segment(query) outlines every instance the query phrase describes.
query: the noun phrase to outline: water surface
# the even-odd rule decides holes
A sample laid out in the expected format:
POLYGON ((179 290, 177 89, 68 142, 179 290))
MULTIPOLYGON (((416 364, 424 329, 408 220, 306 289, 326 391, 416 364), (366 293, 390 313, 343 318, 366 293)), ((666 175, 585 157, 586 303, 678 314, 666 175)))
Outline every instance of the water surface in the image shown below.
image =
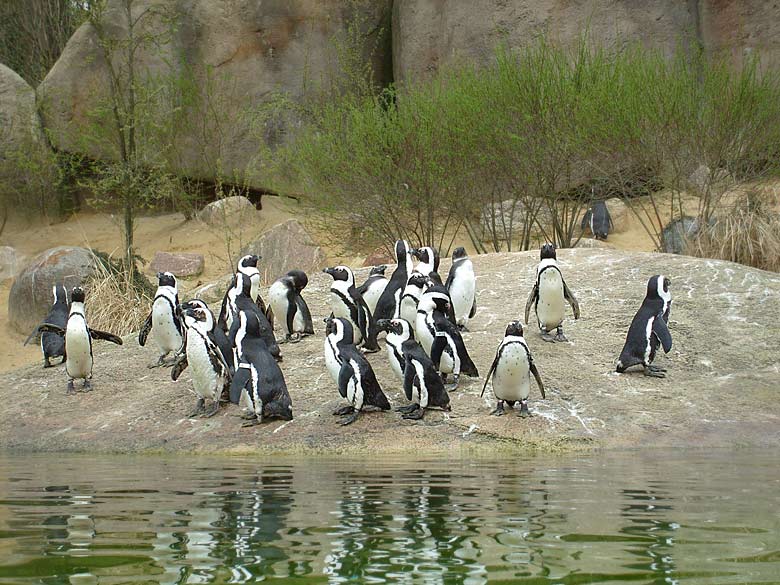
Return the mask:
POLYGON ((288 583, 413 583, 474 584, 500 582, 573 585, 582 583, 719 584, 780 583, 780 477, 777 454, 771 451, 611 453, 570 456, 463 460, 224 458, 45 455, 0 455, 0 583, 235 583, 278 579, 288 583))

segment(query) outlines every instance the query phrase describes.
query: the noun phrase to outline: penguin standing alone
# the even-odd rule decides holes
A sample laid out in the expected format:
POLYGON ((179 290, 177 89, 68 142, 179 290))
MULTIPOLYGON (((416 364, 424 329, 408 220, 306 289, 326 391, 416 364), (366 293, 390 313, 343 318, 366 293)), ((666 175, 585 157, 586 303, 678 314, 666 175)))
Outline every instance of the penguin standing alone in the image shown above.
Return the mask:
POLYGON ((295 343, 305 336, 314 334, 312 319, 309 309, 301 294, 308 283, 308 276, 302 270, 291 270, 283 277, 274 282, 269 289, 269 306, 274 316, 282 320, 285 336, 283 342, 290 342, 295 343))
POLYGON ((452 253, 452 264, 445 285, 453 305, 456 325, 460 328, 466 330, 468 321, 476 315, 476 279, 472 262, 463 247, 458 247, 452 253))
POLYGON ((549 342, 563 342, 568 341, 563 332, 562 323, 565 315, 564 300, 569 302, 572 307, 575 319, 580 319, 580 310, 577 300, 566 284, 557 263, 556 250, 553 244, 547 243, 542 246, 540 253, 540 262, 537 267, 537 273, 536 282, 528 298, 525 311, 525 321, 528 325, 531 306, 534 306, 543 340, 549 342), (555 338, 549 332, 553 329, 558 329, 555 338))
POLYGON ((407 399, 414 402, 413 404, 396 408, 397 411, 403 413, 401 418, 416 420, 422 419, 428 407, 438 407, 445 411, 451 411, 450 400, 441 377, 437 372, 433 363, 418 342, 411 339, 401 344, 404 358, 404 391, 407 399))
POLYGON ((623 373, 631 366, 643 364, 645 376, 664 378, 667 369, 651 365, 660 344, 666 354, 672 349, 672 338, 668 326, 668 321, 672 302, 670 288, 670 280, 662 275, 655 275, 649 279, 645 298, 640 308, 634 317, 628 331, 626 340, 616 366, 616 372, 623 373))
POLYGON ((376 330, 373 318, 364 300, 357 291, 354 285, 354 275, 351 269, 345 266, 337 266, 322 270, 333 278, 333 282, 330 288, 330 302, 333 315, 340 318, 348 319, 353 326, 355 337, 355 344, 362 344, 366 352, 375 352, 379 350, 376 337, 376 330))
POLYGON ((530 416, 527 401, 530 391, 530 375, 533 374, 543 399, 545 398, 545 389, 538 371, 533 361, 530 350, 523 336, 523 327, 519 321, 514 321, 507 326, 504 338, 498 348, 490 369, 486 377, 481 396, 483 395, 492 375, 493 392, 498 401, 496 408, 491 414, 498 416, 505 414, 504 407, 504 401, 512 408, 516 402, 520 402, 519 416, 530 416))
POLYGON ((158 361, 150 367, 165 366, 172 366, 175 360, 166 363, 165 358, 169 353, 178 351, 182 348, 184 328, 177 313, 179 303, 176 277, 170 272, 158 272, 158 287, 153 301, 151 310, 139 333, 138 341, 140 346, 145 346, 150 331, 160 353, 158 361))
MULTIPOLYGON (((54 367, 50 360, 58 357, 62 358, 60 364, 65 363, 66 359, 65 352, 65 342, 64 338, 61 334, 48 331, 42 332, 40 325, 33 330, 24 343, 26 346, 35 336, 40 335, 40 344, 44 361, 44 368, 54 367)), ((52 287, 54 301, 47 315, 44 320, 44 323, 55 325, 64 329, 66 325, 70 309, 68 298, 67 291, 63 285, 59 284, 52 287)))
POLYGON ((372 268, 367 279, 362 285, 357 288, 358 293, 362 295, 372 315, 375 313, 377 304, 389 281, 385 276, 386 266, 380 265, 372 268))
POLYGON ((612 220, 607 207, 604 201, 595 201, 585 214, 581 222, 581 228, 584 232, 585 228, 589 228, 595 239, 606 241, 609 233, 610 228, 614 228, 612 220))

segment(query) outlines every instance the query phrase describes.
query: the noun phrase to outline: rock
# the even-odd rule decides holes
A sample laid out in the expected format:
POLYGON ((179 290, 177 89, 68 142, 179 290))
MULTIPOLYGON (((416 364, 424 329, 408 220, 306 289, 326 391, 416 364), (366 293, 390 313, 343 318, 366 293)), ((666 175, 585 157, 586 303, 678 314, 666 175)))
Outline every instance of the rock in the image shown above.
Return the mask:
POLYGON ((230 220, 231 217, 243 214, 254 213, 256 208, 248 198, 241 196, 230 196, 210 203, 203 208, 197 215, 198 219, 211 226, 219 226, 230 220))
POLYGON ((385 248, 378 248, 370 254, 365 259, 362 265, 364 267, 371 267, 383 265, 395 265, 396 261, 391 254, 389 254, 385 248))
MULTIPOLYGON (((158 112, 160 124, 176 123, 176 168, 185 175, 212 180, 219 174, 239 183, 240 178, 262 188, 255 169, 262 161, 258 160, 258 140, 276 146, 299 122, 285 116, 262 122, 254 112, 281 93, 295 100, 320 89, 320 81, 331 82, 337 53, 334 41, 347 34, 352 22, 362 44, 356 67, 368 66, 379 85, 392 79, 389 33, 391 0, 368 2, 347 2, 343 0, 233 0, 224 3, 211 0, 133 0, 133 17, 138 18, 144 11, 150 10, 135 29, 136 36, 150 35, 150 42, 142 43, 136 54, 136 70, 147 78, 173 79, 178 88, 194 86, 199 95, 183 97, 191 106, 175 115, 161 105, 158 112), (176 27, 173 35, 164 24, 169 21, 176 27)), ((97 158, 117 158, 117 154, 110 140, 93 140, 87 145, 80 139, 90 122, 90 115, 108 103, 110 81, 94 27, 87 22, 76 31, 38 89, 43 116, 54 146, 59 150, 81 152, 97 158)), ((127 20, 121 11, 122 0, 109 0, 102 23, 108 33, 123 40, 127 37, 127 20)), ((157 153, 147 152, 144 156, 152 160, 157 153)))
POLYGON ((593 238, 583 237, 577 243, 574 247, 576 248, 599 249, 612 249, 615 247, 607 242, 593 238))
POLYGON ((20 263, 20 259, 15 249, 9 246, 0 246, 0 281, 10 278, 16 275, 20 263))
POLYGON ((763 69, 770 70, 780 67, 780 3, 763 0, 702 0, 699 5, 701 41, 709 56, 716 58, 724 57, 739 67, 748 58, 759 57, 763 69))
POLYGON ((14 281, 9 295, 8 306, 8 314, 11 325, 20 332, 27 334, 40 323, 47 313, 53 301, 52 288, 56 283, 62 283, 68 289, 81 284, 94 271, 94 258, 90 250, 78 247, 57 247, 46 251, 39 255, 26 267, 21 272, 14 281))
POLYGON ((300 269, 308 274, 319 271, 327 265, 327 259, 321 248, 312 241, 311 237, 301 224, 296 219, 291 219, 281 224, 278 224, 255 241, 247 246, 241 251, 241 255, 250 254, 259 254, 262 258, 258 267, 265 283, 269 283, 284 275, 288 271, 294 269, 300 269))
POLYGON ((688 240, 696 235, 699 230, 699 224, 698 219, 686 216, 682 218, 673 220, 663 228, 661 235, 661 241, 664 252, 674 254, 684 254, 687 248, 688 240))
POLYGON ((202 285, 189 293, 189 296, 205 301, 210 307, 215 314, 219 313, 220 304, 233 278, 233 273, 222 277, 217 281, 202 285))
MULTIPOLYGON (((480 224, 486 241, 490 241, 494 223, 497 237, 499 241, 506 241, 504 229, 508 230, 511 224, 513 238, 520 237, 524 228, 526 209, 522 201, 504 200, 505 201, 486 206, 482 211, 480 217, 480 224)), ((546 204, 542 204, 535 216, 534 230, 538 229, 537 221, 546 227, 552 221, 552 217, 546 204)))
POLYGON ((605 201, 608 210, 613 224, 610 230, 613 233, 622 233, 628 231, 630 224, 630 210, 624 201, 618 198, 610 198, 605 201))
POLYGON ((203 254, 191 253, 177 253, 163 252, 157 251, 154 257, 150 264, 150 270, 155 273, 160 272, 171 272, 177 277, 187 277, 196 276, 202 273, 205 261, 203 254))

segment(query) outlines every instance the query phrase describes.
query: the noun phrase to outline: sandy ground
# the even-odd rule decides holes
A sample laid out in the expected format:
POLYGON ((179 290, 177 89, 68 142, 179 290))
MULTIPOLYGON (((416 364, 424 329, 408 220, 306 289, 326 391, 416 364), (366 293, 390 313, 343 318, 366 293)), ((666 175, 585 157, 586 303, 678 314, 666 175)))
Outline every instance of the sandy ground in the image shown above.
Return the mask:
MULTIPOLYGON (((549 451, 610 447, 672 446, 681 448, 756 445, 780 446, 780 410, 777 406, 780 372, 777 356, 780 332, 774 325, 780 316, 780 276, 730 263, 661 254, 624 252, 605 249, 560 250, 560 264, 570 287, 579 298, 583 318, 564 324, 571 344, 547 344, 531 326, 525 334, 549 393, 543 401, 534 389, 531 398, 532 419, 489 416, 495 403, 490 391, 480 399, 483 379, 464 378, 459 390, 452 393, 453 412, 430 411, 422 422, 402 421, 397 413, 367 413, 350 427, 339 427, 332 411, 343 403, 324 367, 321 318, 328 313, 328 276, 314 273, 305 294, 315 320, 317 336, 295 345, 284 345, 282 367, 293 402, 295 419, 288 423, 276 421, 248 429, 241 428, 238 407, 228 406, 212 419, 190 419, 185 416, 195 402, 187 372, 174 384, 167 370, 146 368, 155 357, 151 348, 140 348, 132 335, 123 347, 97 343, 93 392, 66 397, 64 368, 43 369, 38 365, 23 367, 0 377, 0 446, 14 449, 94 451, 304 452, 403 453, 418 452, 477 453, 549 451), (621 349, 630 320, 644 297, 647 277, 660 272, 671 277, 674 300, 670 324, 675 346, 656 361, 670 370, 665 380, 614 372, 614 362, 621 349)), ((481 374, 485 376, 508 321, 521 316, 533 280, 538 252, 482 255, 473 259, 478 277, 478 313, 464 339, 481 374)), ((403 404, 401 385, 390 371, 384 350, 368 358, 393 405, 403 404)))

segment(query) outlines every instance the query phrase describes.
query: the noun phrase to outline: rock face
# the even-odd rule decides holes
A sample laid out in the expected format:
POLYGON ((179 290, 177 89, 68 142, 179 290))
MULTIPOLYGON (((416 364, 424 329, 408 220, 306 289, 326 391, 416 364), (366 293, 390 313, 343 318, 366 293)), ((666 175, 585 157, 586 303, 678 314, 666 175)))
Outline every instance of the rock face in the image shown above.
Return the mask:
POLYGON ((0 281, 13 277, 16 273, 18 269, 19 261, 20 260, 15 249, 9 246, 0 246, 0 281))
POLYGON ((22 333, 28 333, 41 322, 47 313, 53 301, 52 288, 56 283, 62 283, 68 289, 81 284, 92 272, 94 268, 92 253, 88 249, 77 247, 58 247, 46 251, 39 255, 18 275, 13 284, 9 295, 8 308, 9 320, 12 326, 22 333))
POLYGON ((269 283, 284 275, 288 271, 294 269, 301 269, 311 277, 312 272, 317 272, 326 266, 327 260, 324 253, 320 247, 313 243, 311 237, 298 220, 291 219, 274 227, 254 242, 248 245, 241 251, 241 255, 250 254, 259 254, 262 258, 257 266, 265 283, 269 283))
MULTIPOLYGON (((134 0, 133 19, 150 10, 140 20, 135 35, 148 34, 163 47, 158 49, 153 41, 142 45, 137 54, 137 74, 146 80, 158 75, 176 80, 189 77, 186 83, 175 83, 178 89, 190 82, 199 92, 191 102, 198 103, 178 121, 174 164, 185 174, 208 179, 220 175, 254 178, 247 169, 256 163, 259 139, 275 145, 289 129, 290 120, 278 120, 260 124, 252 113, 278 91, 286 92, 296 100, 335 69, 333 37, 344 33, 354 22, 363 41, 364 60, 370 62, 378 83, 391 79, 389 42, 390 0, 356 3, 343 0, 235 0, 230 2, 159 0, 134 0), (174 32, 159 29, 161 23, 172 17, 179 24, 174 32), (166 62, 175 64, 172 72, 166 62)), ((38 88, 46 124, 56 148, 75 151, 89 150, 88 154, 99 157, 117 157, 115 146, 107 141, 86 146, 78 140, 78 133, 88 127, 91 114, 107 103, 109 82, 106 63, 99 48, 95 27, 86 23, 72 36, 59 60, 38 88)), ((101 25, 110 37, 126 38, 128 22, 121 9, 125 0, 110 0, 101 25)), ((125 74, 117 57, 117 71, 125 74)), ((168 116, 163 105, 161 121, 168 116)))
POLYGON ((702 42, 710 54, 727 58, 737 65, 741 65, 748 57, 757 56, 765 67, 780 67, 780 3, 761 0, 700 0, 699 7, 702 42))
POLYGON ((179 253, 161 252, 157 251, 150 265, 152 272, 170 272, 177 277, 187 277, 196 276, 202 273, 205 261, 202 254, 192 253, 179 253))
POLYGON ((251 201, 247 198, 242 196, 232 196, 209 203, 197 215, 198 219, 211 226, 217 226, 229 221, 232 217, 240 215, 243 213, 254 213, 255 208, 251 201))

